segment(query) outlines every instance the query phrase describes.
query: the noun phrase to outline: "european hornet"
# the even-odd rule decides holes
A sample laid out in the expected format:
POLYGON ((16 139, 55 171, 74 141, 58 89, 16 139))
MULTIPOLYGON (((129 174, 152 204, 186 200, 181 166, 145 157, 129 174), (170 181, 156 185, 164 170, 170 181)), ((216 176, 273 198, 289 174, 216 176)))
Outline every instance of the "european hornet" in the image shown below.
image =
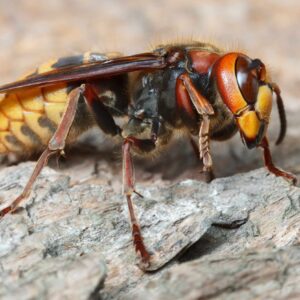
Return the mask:
POLYGON ((275 167, 273 163, 266 134, 274 96, 277 102, 281 126, 277 144, 283 141, 286 130, 286 119, 283 103, 278 86, 268 78, 265 66, 259 59, 252 59, 243 53, 235 52, 227 53, 210 44, 197 42, 159 46, 152 52, 128 56, 91 53, 83 55, 63 58, 40 67, 33 73, 20 80, 0 87, 0 93, 5 93, 0 105, 0 152, 4 154, 9 153, 29 153, 44 149, 29 180, 22 193, 8 206, 1 210, 2 216, 15 210, 23 199, 28 196, 34 182, 51 155, 63 152, 65 145, 70 143, 90 127, 98 125, 104 133, 113 136, 119 136, 123 142, 123 192, 126 197, 130 215, 133 243, 145 270, 150 265, 151 257, 144 244, 138 222, 135 216, 131 196, 135 191, 132 152, 142 155, 152 153, 169 143, 175 131, 180 130, 186 132, 192 142, 192 136, 198 136, 199 147, 193 143, 203 163, 203 171, 209 175, 212 171, 212 160, 210 152, 210 140, 225 140, 231 138, 238 130, 242 140, 248 148, 260 147, 263 149, 265 164, 270 172, 295 182, 296 178, 292 175, 275 167), (116 124, 114 117, 127 116, 127 123, 121 128, 116 124))

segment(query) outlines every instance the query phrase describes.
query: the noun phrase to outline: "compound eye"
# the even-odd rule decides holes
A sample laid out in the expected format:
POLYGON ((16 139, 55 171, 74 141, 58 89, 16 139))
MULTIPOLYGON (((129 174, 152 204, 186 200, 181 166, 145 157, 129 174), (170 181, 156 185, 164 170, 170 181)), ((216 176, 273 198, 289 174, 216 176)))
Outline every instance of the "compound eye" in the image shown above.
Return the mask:
POLYGON ((237 58, 236 65, 236 75, 238 84, 242 95, 248 104, 254 104, 256 101, 258 92, 259 84, 257 76, 257 70, 252 68, 251 65, 251 60, 241 56, 237 58))

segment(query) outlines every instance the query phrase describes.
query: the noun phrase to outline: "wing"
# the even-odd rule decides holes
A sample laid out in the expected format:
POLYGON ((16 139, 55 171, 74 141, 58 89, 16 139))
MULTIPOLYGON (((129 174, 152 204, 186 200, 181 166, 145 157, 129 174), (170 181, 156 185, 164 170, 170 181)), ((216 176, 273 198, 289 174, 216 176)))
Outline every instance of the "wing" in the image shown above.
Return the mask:
POLYGON ((167 63, 164 55, 156 53, 144 53, 140 54, 114 58, 101 61, 85 63, 85 64, 64 67, 52 70, 48 72, 33 75, 27 78, 15 82, 0 86, 0 93, 15 92, 27 88, 38 87, 67 82, 80 81, 104 77, 108 77, 130 72, 141 70, 149 70, 162 69, 166 67, 167 63))

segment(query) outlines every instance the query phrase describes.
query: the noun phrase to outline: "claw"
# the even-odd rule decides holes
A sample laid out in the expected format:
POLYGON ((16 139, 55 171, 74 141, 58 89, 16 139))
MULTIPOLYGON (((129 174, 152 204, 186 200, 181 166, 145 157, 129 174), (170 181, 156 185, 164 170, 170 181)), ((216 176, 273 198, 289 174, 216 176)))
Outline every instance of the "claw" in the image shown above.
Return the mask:
POLYGON ((147 257, 143 257, 139 254, 136 254, 139 256, 139 260, 137 264, 140 269, 144 271, 147 271, 151 265, 151 255, 150 257, 149 253, 147 257))
POLYGON ((27 197, 23 195, 25 194, 22 194, 20 195, 8 206, 0 210, 0 218, 5 216, 5 215, 9 213, 13 213, 18 207, 19 203, 25 198, 27 197))

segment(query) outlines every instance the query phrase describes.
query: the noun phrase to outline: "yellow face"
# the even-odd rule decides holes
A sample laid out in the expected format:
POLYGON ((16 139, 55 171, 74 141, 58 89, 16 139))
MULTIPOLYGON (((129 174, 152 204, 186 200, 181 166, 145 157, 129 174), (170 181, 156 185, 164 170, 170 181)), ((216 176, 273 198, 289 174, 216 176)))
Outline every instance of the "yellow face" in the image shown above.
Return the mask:
POLYGON ((269 121, 272 108, 272 103, 273 93, 271 88, 267 85, 263 85, 259 87, 256 101, 252 108, 247 109, 248 107, 237 117, 237 123, 239 127, 241 133, 246 143, 249 148, 259 145, 262 139, 265 135, 269 121))

